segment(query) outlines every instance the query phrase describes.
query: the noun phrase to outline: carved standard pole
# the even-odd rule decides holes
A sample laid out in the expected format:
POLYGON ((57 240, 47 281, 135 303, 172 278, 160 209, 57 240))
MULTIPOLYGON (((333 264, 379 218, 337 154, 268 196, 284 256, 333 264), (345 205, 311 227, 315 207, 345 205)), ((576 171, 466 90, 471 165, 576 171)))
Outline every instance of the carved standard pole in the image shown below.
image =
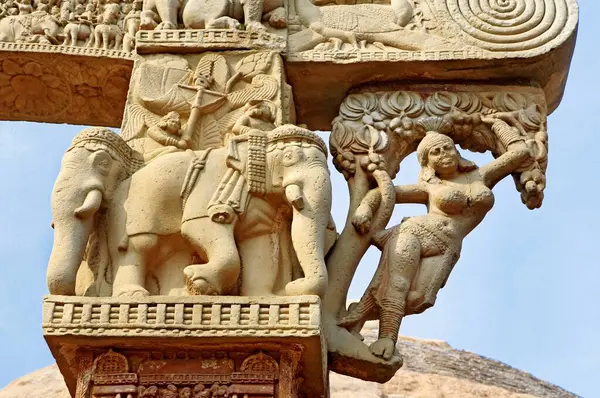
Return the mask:
POLYGON ((460 256, 463 241, 494 206, 493 186, 511 174, 524 204, 532 210, 542 205, 548 156, 546 116, 559 106, 575 41, 577 6, 575 0, 392 0, 387 3, 339 0, 326 6, 310 0, 187 0, 108 1, 23 2, 3 1, 0 5, 0 118, 120 127, 120 135, 104 127, 88 127, 72 139, 53 191, 54 244, 48 267, 49 296, 44 299, 44 335, 74 398, 122 398, 327 397, 328 370, 372 381, 387 382, 403 363, 395 345, 403 317, 431 308, 460 256), (339 235, 331 218, 332 190, 327 162, 327 145, 312 130, 330 130, 329 147, 336 168, 348 182, 350 209, 339 235), (381 250, 381 258, 362 300, 346 308, 348 290, 362 257, 372 244, 381 250), (393 185, 402 160, 415 150, 422 170, 412 186, 393 185), (398 226, 388 226, 395 204, 426 204, 422 215, 404 219, 398 226), (380 320, 379 339, 368 347, 358 335, 366 320, 380 320), (491 152, 495 160, 476 166, 464 151, 491 152))

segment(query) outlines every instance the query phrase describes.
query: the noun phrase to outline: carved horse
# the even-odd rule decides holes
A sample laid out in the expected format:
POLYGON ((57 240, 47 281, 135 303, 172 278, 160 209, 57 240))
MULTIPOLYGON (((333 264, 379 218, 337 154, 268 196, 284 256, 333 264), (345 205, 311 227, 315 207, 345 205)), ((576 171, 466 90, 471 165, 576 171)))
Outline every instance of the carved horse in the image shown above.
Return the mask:
POLYGON ((90 23, 76 22, 70 22, 64 27, 65 40, 64 45, 77 46, 78 41, 84 41, 84 46, 93 46, 95 40, 94 33, 94 29, 90 23))

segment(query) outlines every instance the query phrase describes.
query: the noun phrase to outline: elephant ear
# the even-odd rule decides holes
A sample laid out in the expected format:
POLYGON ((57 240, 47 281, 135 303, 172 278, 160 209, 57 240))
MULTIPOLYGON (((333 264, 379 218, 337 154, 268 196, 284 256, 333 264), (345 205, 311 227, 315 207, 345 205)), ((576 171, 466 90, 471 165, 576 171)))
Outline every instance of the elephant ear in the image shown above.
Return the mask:
POLYGON ((103 150, 99 150, 94 152, 91 156, 92 156, 92 163, 93 167, 97 170, 103 175, 108 175, 112 164, 113 160, 110 154, 103 150))

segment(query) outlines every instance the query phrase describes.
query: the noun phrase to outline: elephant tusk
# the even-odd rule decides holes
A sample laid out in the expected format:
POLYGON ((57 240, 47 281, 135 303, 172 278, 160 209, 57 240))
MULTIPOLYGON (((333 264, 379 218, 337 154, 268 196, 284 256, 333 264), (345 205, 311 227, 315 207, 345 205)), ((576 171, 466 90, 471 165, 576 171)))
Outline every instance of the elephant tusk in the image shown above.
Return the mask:
POLYGON ((299 186, 295 184, 289 184, 285 189, 285 195, 288 200, 296 210, 301 211, 304 207, 304 201, 301 190, 299 186))
POLYGON ((89 191, 86 197, 83 204, 75 210, 75 216, 78 218, 84 219, 88 218, 96 212, 100 207, 102 200, 102 192, 97 189, 89 191))

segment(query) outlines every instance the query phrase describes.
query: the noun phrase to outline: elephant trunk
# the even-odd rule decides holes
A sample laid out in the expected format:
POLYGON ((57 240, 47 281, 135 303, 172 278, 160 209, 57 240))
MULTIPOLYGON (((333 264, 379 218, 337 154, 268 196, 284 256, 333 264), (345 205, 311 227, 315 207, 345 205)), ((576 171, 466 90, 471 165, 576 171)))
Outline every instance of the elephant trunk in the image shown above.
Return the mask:
POLYGON ((47 270, 47 282, 50 293, 58 295, 75 295, 75 290, 77 273, 83 259, 89 236, 92 230, 94 215, 101 205, 102 194, 97 188, 88 192, 82 205, 73 211, 66 212, 60 207, 70 205, 62 201, 55 203, 53 227, 54 225, 54 242, 47 270))

